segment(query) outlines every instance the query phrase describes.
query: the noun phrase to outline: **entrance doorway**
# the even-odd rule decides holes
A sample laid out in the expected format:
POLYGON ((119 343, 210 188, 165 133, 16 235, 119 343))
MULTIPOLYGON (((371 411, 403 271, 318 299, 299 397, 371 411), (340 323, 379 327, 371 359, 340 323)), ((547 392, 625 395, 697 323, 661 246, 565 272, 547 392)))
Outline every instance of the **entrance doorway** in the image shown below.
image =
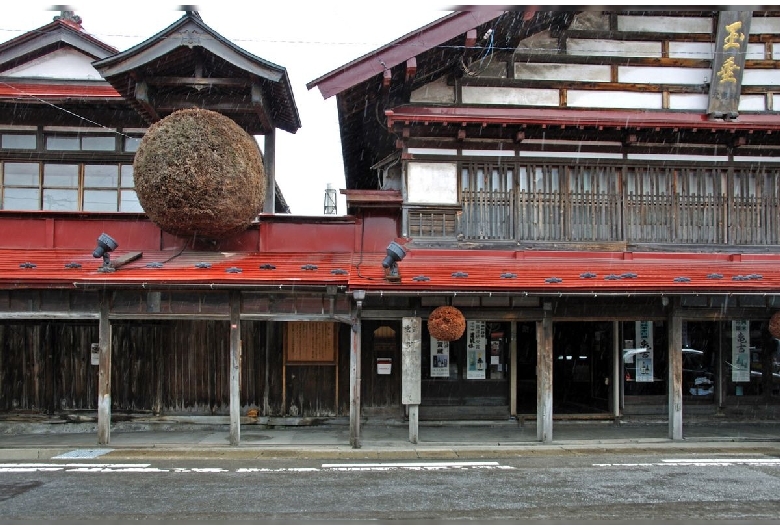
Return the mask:
POLYGON ((611 322, 555 322, 553 329, 553 414, 600 414, 609 412, 611 371, 613 355, 613 326, 611 322))

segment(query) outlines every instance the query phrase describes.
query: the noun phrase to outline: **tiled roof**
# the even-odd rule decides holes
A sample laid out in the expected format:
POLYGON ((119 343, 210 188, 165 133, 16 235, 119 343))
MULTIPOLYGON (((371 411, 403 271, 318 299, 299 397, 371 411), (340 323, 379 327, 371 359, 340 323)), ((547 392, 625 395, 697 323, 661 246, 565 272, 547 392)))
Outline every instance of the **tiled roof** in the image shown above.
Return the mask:
MULTIPOLYGON (((780 254, 717 254, 542 251, 498 251, 411 249, 399 264, 400 282, 387 282, 382 264, 385 254, 339 252, 327 253, 277 252, 210 252, 144 251, 142 257, 117 268, 116 272, 99 272, 103 261, 82 250, 0 250, 0 288, 66 288, 111 285, 142 286, 238 286, 250 288, 341 285, 353 289, 390 292, 430 291, 515 292, 535 294, 642 293, 780 293, 780 254)), ((127 250, 110 254, 113 262, 135 252, 127 250)))
POLYGON ((26 83, 24 82, 15 82, 11 83, 0 83, 0 98, 96 98, 114 98, 118 100, 123 100, 122 96, 111 86, 107 83, 93 84, 26 83))
MULTIPOLYGON (((91 252, 74 250, 46 250, 16 251, 2 250, 0 254, 0 287, 10 288, 81 287, 105 285, 165 286, 184 285, 246 285, 292 287, 302 285, 317 286, 346 284, 351 255, 347 254, 192 252, 163 251, 143 252, 141 257, 116 268, 115 272, 100 272, 104 261, 93 257, 91 252)), ((111 252, 111 262, 122 261, 123 257, 136 254, 133 250, 111 252)))
POLYGON ((541 294, 576 293, 706 292, 747 293, 780 292, 780 255, 754 255, 594 252, 548 251, 414 250, 409 251, 399 265, 400 283, 389 284, 385 279, 385 270, 381 265, 384 254, 363 255, 355 264, 350 280, 350 289, 430 291, 448 292, 457 291, 524 292, 541 294))

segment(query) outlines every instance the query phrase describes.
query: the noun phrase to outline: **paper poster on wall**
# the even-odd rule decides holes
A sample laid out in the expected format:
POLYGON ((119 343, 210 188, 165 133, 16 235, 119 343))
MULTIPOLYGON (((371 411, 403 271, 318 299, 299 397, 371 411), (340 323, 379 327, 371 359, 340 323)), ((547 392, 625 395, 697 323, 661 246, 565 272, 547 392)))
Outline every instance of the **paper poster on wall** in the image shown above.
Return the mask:
POLYGON ((446 378, 450 376, 450 371, 449 348, 450 343, 446 341, 440 341, 431 336, 431 358, 430 373, 431 377, 444 377, 446 378))
POLYGON ((750 355, 749 332, 749 321, 745 320, 736 320, 732 322, 732 361, 731 365, 732 378, 732 382, 750 382, 750 355))
POLYGON ((653 351, 653 325, 652 321, 636 321, 636 336, 637 348, 646 350, 637 353, 635 357, 636 367, 636 373, 635 380, 638 382, 654 382, 653 351))
POLYGON ((467 321, 467 379, 485 379, 486 357, 486 325, 484 321, 467 321))

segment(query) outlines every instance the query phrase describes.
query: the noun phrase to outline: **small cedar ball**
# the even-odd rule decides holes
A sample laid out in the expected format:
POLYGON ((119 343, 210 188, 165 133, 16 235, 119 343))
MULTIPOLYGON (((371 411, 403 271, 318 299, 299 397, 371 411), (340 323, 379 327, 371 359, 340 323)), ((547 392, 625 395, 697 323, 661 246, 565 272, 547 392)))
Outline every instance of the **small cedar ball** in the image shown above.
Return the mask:
POLYGON ((212 239, 222 239, 246 229, 261 210, 265 199, 266 184, 263 157, 256 140, 231 119, 217 112, 201 109, 185 109, 174 112, 151 126, 140 142, 133 164, 135 187, 140 204, 151 220, 166 232, 182 237, 198 237, 212 239))
POLYGON ((433 310, 428 317, 428 329, 431 336, 438 340, 443 341, 450 342, 458 340, 464 333, 466 326, 466 322, 464 317, 460 310, 452 306, 440 306, 433 310))

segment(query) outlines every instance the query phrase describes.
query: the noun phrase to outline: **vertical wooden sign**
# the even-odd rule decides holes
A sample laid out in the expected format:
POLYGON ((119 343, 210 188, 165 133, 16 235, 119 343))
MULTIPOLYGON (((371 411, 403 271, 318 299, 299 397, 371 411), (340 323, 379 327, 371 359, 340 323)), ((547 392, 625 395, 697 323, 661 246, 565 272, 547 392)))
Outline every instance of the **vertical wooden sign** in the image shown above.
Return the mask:
POLYGON ((738 109, 748 43, 752 11, 719 11, 718 24, 712 76, 710 83, 709 103, 707 112, 710 118, 721 119, 735 119, 738 115, 738 109))
POLYGON ((422 319, 419 317, 403 317, 402 323, 402 404, 407 405, 418 405, 421 401, 421 337, 422 319))

